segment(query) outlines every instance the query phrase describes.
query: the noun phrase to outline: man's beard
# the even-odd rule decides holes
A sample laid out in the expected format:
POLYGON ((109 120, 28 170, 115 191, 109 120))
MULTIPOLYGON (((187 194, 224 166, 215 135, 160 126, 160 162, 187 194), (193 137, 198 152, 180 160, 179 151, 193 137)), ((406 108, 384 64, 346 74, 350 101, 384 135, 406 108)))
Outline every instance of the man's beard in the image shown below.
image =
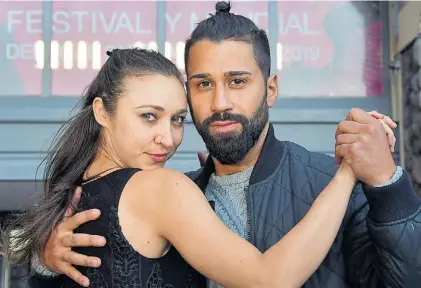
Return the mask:
POLYGON ((222 113, 214 114, 206 119, 202 123, 198 123, 195 119, 192 112, 192 118, 198 132, 201 136, 211 156, 217 159, 222 165, 231 165, 238 164, 256 144, 260 136, 268 121, 268 107, 266 101, 266 97, 264 97, 262 102, 250 118, 245 117, 244 115, 226 112, 222 113), (216 121, 233 121, 241 124, 241 129, 242 130, 222 133, 211 133, 209 129, 211 123, 216 121))

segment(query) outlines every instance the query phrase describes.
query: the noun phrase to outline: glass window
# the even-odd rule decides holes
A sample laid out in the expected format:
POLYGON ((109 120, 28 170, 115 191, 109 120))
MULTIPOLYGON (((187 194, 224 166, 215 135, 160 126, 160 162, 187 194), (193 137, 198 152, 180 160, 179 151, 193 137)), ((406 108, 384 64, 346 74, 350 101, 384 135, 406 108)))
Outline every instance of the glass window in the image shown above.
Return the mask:
MULTIPOLYGON (((166 31, 165 56, 173 61, 180 69, 184 71, 184 50, 185 42, 189 37, 191 33, 199 22, 208 17, 210 13, 214 15, 216 1, 199 1, 195 2, 191 1, 166 1, 166 31)), ((267 30, 268 24, 268 3, 265 1, 231 1, 232 8, 231 9, 232 13, 243 15, 251 19, 262 29, 267 30)))
POLYGON ((71 1, 57 1, 53 3, 51 58, 52 76, 52 94, 62 96, 79 96, 101 68, 107 57, 106 51, 116 48, 126 48, 133 46, 148 48, 157 50, 156 19, 156 1, 150 1, 71 1))
POLYGON ((277 66, 280 88, 279 93, 280 97, 377 97, 383 94, 383 78, 382 47, 384 39, 382 39, 382 25, 379 1, 316 1, 310 2, 296 1, 290 2, 278 1, 278 25, 277 66))
POLYGON ((33 95, 40 95, 42 84, 42 71, 36 62, 42 60, 43 54, 35 53, 35 47, 39 44, 42 37, 42 1, 0 1, 0 81, 1 83, 0 96, 33 95))

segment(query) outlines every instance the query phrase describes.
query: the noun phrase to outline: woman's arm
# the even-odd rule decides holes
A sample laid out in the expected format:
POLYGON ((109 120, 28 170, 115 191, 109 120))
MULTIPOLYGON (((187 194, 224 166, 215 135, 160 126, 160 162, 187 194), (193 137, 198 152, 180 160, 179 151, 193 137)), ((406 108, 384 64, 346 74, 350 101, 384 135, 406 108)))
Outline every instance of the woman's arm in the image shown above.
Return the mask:
POLYGON ((174 171, 162 169, 137 173, 128 184, 132 187, 137 187, 137 191, 132 193, 133 189, 125 189, 121 201, 132 204, 142 222, 147 218, 156 233, 171 242, 187 261, 202 274, 226 287, 300 287, 315 271, 327 254, 335 238, 347 208, 349 198, 355 184, 355 178, 351 169, 347 166, 342 165, 337 173, 329 184, 320 194, 305 217, 286 235, 276 244, 263 254, 251 244, 237 235, 226 227, 216 215, 198 187, 184 175, 174 171), (157 179, 166 179, 158 182, 157 179))

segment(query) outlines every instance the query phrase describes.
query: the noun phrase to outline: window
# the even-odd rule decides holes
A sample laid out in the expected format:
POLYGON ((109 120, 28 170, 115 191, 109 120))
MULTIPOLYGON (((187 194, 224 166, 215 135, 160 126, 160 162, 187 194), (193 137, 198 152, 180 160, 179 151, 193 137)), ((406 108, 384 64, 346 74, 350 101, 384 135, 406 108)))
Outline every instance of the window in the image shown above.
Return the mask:
POLYGON ((278 1, 278 20, 277 67, 279 77, 280 97, 377 97, 383 95, 385 83, 383 81, 382 49, 385 39, 382 39, 382 24, 379 1, 315 1, 311 2, 295 1, 291 2, 278 1))
POLYGON ((0 1, 0 77, 1 81, 0 96, 35 95, 40 95, 42 88, 42 70, 38 67, 35 50, 36 45, 42 38, 42 2, 38 1, 30 1, 26 2, 18 1, 0 1))
MULTIPOLYGON (((174 62, 180 69, 184 70, 184 44, 197 23, 215 12, 216 1, 168 1, 26 1, 0 1, 0 75, 3 82, 9 84, 1 86, 0 95, 25 95, 62 96, 79 96, 94 77, 106 59, 106 51, 113 48, 135 46, 157 49, 174 62), (42 27, 48 27, 49 31, 42 31, 42 27)), ((257 1, 233 0, 231 12, 246 16, 268 32, 272 58, 272 72, 278 74, 280 99, 275 107, 312 109, 329 108, 347 109, 352 106, 389 112, 388 87, 389 83, 387 69, 383 63, 389 56, 387 32, 387 4, 380 1, 257 1)))
POLYGON ((156 1, 108 1, 104 2, 98 1, 55 1, 52 8, 52 32, 51 57, 52 81, 51 94, 57 96, 79 96, 101 68, 107 58, 106 51, 110 51, 114 48, 126 48, 135 46, 157 50, 156 19, 156 1))
MULTIPOLYGON (((178 67, 180 69, 184 71, 184 50, 185 42, 198 23, 208 17, 209 13, 214 14, 216 1, 199 1, 195 2, 191 1, 166 1, 166 12, 165 16, 166 22, 165 56, 173 61, 178 67)), ((236 14, 244 15, 254 21, 259 28, 267 30, 268 24, 268 2, 264 1, 231 1, 232 6, 231 11, 236 14)))

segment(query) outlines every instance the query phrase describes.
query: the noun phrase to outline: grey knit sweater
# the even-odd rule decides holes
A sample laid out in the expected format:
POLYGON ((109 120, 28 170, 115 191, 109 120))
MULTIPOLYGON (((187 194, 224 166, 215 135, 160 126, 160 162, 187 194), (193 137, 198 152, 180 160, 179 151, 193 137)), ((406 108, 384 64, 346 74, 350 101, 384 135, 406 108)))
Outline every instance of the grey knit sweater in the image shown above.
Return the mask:
MULTIPOLYGON (((215 201, 215 211, 217 215, 225 224, 228 228, 243 238, 246 238, 248 231, 247 222, 248 218, 247 209, 246 190, 248 187, 250 178, 253 168, 253 167, 241 172, 230 175, 218 176, 214 174, 211 175, 209 182, 206 188, 205 195, 208 201, 215 201)), ((210 288, 219 288, 223 287, 212 281, 210 279, 207 286, 210 288)))

